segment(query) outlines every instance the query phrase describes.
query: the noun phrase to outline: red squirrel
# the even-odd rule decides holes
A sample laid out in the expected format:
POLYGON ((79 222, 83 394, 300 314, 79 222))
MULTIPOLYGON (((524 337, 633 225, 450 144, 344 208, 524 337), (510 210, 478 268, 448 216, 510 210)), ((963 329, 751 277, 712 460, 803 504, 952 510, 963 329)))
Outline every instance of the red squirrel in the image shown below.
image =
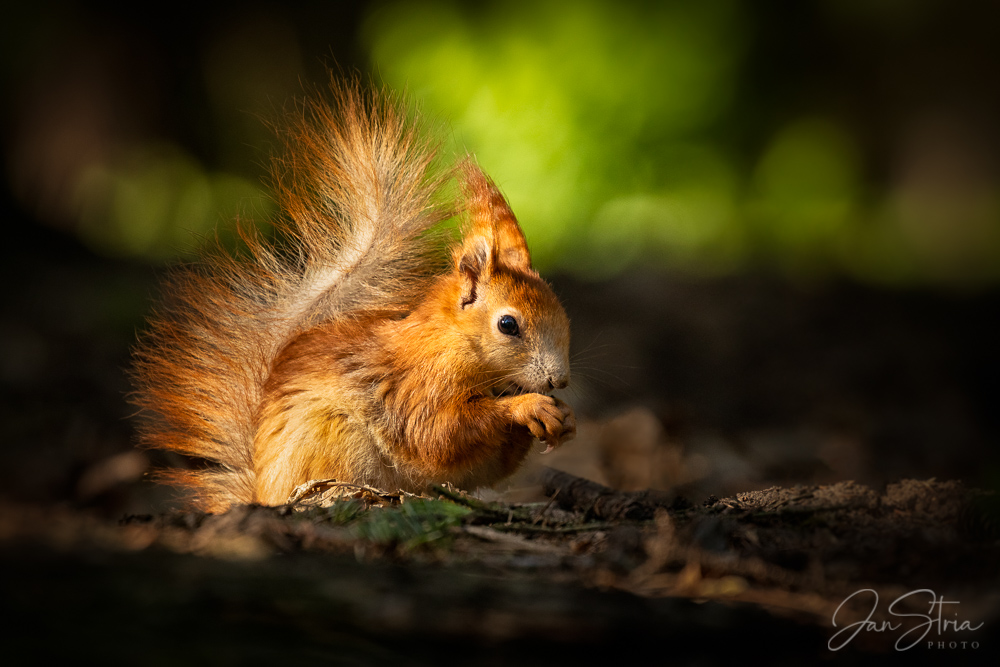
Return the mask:
POLYGON ((523 232, 500 191, 469 157, 450 169, 439 169, 436 151, 396 98, 334 79, 330 97, 305 100, 287 129, 287 155, 276 163, 276 191, 281 211, 272 241, 243 230, 247 250, 241 256, 216 250, 194 266, 177 269, 167 281, 164 301, 134 352, 135 401, 148 417, 141 431, 142 444, 208 460, 208 468, 166 472, 167 481, 187 488, 191 506, 216 513, 236 504, 284 504, 296 486, 314 479, 331 479, 393 491, 419 492, 447 481, 467 490, 491 485, 514 473, 537 437, 551 449, 576 435, 572 408, 548 394, 569 384, 569 321, 556 296, 533 268, 523 232), (456 214, 465 218, 463 239, 450 245, 450 258, 434 250, 437 225, 456 214), (448 188, 457 176, 461 188, 448 188))

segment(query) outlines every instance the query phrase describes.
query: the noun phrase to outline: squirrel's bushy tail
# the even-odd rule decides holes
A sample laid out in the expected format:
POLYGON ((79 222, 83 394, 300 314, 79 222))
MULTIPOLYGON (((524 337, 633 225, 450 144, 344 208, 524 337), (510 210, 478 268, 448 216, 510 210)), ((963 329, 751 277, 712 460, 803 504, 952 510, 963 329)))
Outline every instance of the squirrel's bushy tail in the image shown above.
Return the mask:
POLYGON ((163 302, 136 348, 134 366, 135 402, 147 416, 141 434, 143 444, 211 461, 204 469, 171 471, 163 476, 190 489, 194 506, 211 511, 254 500, 253 446, 255 417, 273 357, 300 331, 352 309, 403 309, 434 266, 427 230, 453 214, 441 193, 451 175, 435 167, 435 151, 394 97, 366 91, 357 81, 341 82, 333 78, 330 99, 308 99, 297 108, 288 126, 286 156, 275 163, 275 181, 281 211, 274 224, 274 240, 268 241, 252 230, 240 231, 248 249, 241 257, 217 249, 196 265, 176 269, 166 282, 163 302))

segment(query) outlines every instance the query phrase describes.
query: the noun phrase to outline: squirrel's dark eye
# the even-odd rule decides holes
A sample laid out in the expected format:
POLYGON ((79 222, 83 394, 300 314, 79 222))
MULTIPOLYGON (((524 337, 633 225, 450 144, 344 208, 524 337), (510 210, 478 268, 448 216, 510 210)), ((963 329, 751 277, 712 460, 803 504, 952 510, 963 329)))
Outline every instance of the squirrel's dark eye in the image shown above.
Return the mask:
POLYGON ((507 335, 514 336, 519 333, 519 329, 517 321, 512 315, 503 315, 499 318, 498 325, 499 331, 507 335))

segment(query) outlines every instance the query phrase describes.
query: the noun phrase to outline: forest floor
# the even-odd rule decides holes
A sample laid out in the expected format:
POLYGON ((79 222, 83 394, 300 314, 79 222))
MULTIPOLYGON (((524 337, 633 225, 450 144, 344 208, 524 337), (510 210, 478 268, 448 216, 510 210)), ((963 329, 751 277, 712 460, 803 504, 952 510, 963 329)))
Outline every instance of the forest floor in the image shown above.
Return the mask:
POLYGON ((878 491, 855 483, 771 488, 693 504, 680 496, 655 491, 621 492, 549 467, 538 471, 545 503, 487 502, 443 486, 428 496, 397 496, 321 482, 284 507, 239 507, 221 515, 180 512, 125 517, 117 523, 76 510, 5 505, 0 508, 0 556, 5 571, 2 598, 17 613, 6 623, 5 644, 12 655, 132 664, 291 664, 306 659, 343 664, 590 664, 650 653, 674 664, 727 664, 750 655, 776 665, 842 659, 864 664, 896 659, 911 664, 994 659, 997 654, 1000 602, 996 583, 1000 546, 995 497, 952 482, 904 480, 878 491))

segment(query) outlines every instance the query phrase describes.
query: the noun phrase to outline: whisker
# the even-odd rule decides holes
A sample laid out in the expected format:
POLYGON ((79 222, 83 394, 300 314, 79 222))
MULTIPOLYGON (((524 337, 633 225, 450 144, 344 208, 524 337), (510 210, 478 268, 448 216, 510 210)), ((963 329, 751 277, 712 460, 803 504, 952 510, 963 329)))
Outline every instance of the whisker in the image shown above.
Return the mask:
MULTIPOLYGON (((615 386, 621 387, 626 386, 630 383, 615 372, 605 368, 595 367, 583 367, 582 369, 573 369, 577 376, 609 387, 615 386)), ((633 367, 621 366, 625 369, 635 368, 633 367)))

